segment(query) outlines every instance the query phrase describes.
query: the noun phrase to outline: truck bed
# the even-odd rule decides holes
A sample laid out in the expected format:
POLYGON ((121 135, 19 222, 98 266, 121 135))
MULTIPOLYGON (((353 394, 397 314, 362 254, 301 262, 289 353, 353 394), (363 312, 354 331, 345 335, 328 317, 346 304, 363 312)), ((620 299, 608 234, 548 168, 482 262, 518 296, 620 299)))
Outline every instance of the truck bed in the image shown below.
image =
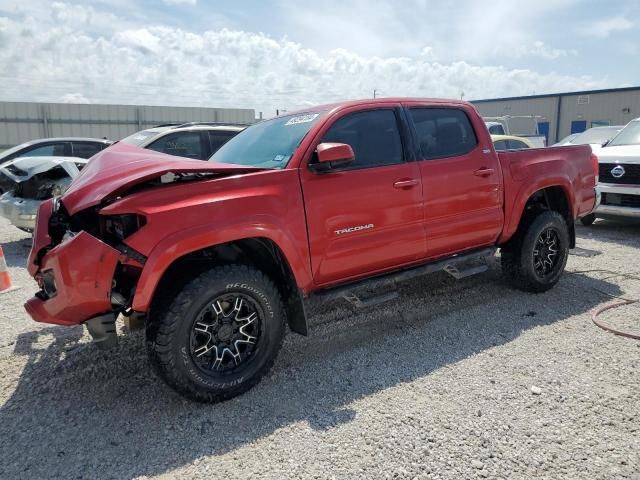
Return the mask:
POLYGON ((575 219, 592 211, 596 198, 595 192, 596 178, 591 148, 587 145, 576 145, 501 152, 497 153, 504 175, 505 225, 502 238, 507 240, 516 230, 526 201, 531 194, 550 185, 560 185, 569 199, 569 204, 573 206, 573 218, 575 219))

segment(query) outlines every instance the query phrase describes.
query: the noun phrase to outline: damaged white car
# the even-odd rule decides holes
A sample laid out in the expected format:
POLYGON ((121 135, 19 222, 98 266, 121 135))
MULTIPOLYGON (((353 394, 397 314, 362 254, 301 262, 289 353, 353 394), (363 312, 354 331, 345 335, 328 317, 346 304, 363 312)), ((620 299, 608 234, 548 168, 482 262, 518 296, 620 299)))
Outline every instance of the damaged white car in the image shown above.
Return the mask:
POLYGON ((23 230, 32 232, 35 227, 36 213, 41 202, 51 197, 61 195, 80 171, 88 163, 87 159, 72 157, 21 157, 3 164, 0 169, 0 177, 4 177, 2 183, 7 184, 7 178, 13 188, 0 196, 0 215, 8 219, 14 225, 23 230))

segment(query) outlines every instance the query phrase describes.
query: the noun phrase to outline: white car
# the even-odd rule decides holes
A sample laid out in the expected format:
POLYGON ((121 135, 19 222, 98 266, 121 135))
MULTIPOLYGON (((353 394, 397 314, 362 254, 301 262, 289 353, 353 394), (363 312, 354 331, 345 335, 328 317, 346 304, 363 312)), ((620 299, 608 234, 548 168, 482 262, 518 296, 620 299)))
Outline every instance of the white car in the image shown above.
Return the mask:
POLYGON ((599 176, 598 191, 600 198, 600 204, 595 213, 581 219, 583 224, 590 225, 596 218, 617 217, 631 217, 640 218, 640 117, 628 124, 611 140, 602 148, 597 151, 599 162, 599 176))
POLYGON ((623 126, 602 126, 598 127, 592 127, 564 142, 562 145, 589 145, 592 147, 592 151, 597 152, 622 130, 623 126))
POLYGON ((570 145, 573 139, 574 140, 577 136, 581 135, 578 133, 574 133, 565 137, 558 142, 553 144, 552 146, 561 146, 570 145))
MULTIPOLYGON (((0 154, 0 169, 10 161, 18 158, 31 157, 77 157, 85 159, 89 158, 111 145, 113 141, 104 139, 77 137, 64 137, 60 138, 47 138, 32 140, 3 151, 0 154)), ((5 176, 0 173, 0 194, 12 189, 15 183, 5 176)))
POLYGON ((43 200, 62 193, 71 180, 86 163, 89 158, 111 145, 113 141, 104 139, 75 137, 35 139, 4 151, 0 153, 0 216, 6 217, 17 227, 31 232, 35 226, 35 216, 38 206, 43 200))
POLYGON ((87 163, 87 159, 72 157, 38 156, 40 157, 22 157, 3 163, 0 169, 0 176, 2 176, 12 184, 12 188, 0 196, 0 215, 6 218, 14 225, 23 230, 31 232, 35 229, 36 213, 41 202, 49 198, 62 194, 72 180, 87 163))
POLYGON ((168 124, 156 126, 133 134, 119 141, 132 145, 176 156, 202 160, 207 160, 224 144, 247 127, 247 125, 222 124, 207 122, 191 122, 182 124, 168 124))

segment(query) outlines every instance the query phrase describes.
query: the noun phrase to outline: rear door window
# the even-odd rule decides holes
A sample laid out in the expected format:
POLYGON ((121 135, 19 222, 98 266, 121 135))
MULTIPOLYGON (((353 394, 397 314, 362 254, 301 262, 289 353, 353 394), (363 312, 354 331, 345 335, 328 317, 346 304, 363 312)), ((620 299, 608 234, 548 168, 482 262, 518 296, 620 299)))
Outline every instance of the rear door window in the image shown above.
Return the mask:
POLYGON ((211 155, 218 151, 222 146, 232 138, 240 132, 230 131, 226 131, 212 130, 208 132, 211 148, 211 155))
POLYGON ((466 113, 461 110, 453 108, 410 108, 409 111, 415 127, 418 142, 423 159, 430 159, 460 156, 471 152, 478 143, 475 132, 466 113))
POLYGON ((195 159, 204 159, 204 150, 202 147, 202 140, 200 132, 177 132, 165 136, 157 140, 146 148, 171 155, 195 159))
POLYGON ((95 142, 72 142, 72 156, 86 159, 90 158, 97 153, 102 150, 103 144, 95 142))

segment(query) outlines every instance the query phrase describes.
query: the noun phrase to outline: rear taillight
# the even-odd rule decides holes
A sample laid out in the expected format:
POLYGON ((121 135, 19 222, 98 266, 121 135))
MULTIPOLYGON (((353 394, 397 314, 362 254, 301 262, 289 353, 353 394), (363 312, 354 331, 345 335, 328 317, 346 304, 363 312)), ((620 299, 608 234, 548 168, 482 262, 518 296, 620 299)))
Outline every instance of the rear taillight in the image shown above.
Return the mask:
POLYGON ((595 178, 595 183, 597 184, 599 180, 599 163, 598 158, 593 152, 591 155, 592 167, 594 172, 595 178))

